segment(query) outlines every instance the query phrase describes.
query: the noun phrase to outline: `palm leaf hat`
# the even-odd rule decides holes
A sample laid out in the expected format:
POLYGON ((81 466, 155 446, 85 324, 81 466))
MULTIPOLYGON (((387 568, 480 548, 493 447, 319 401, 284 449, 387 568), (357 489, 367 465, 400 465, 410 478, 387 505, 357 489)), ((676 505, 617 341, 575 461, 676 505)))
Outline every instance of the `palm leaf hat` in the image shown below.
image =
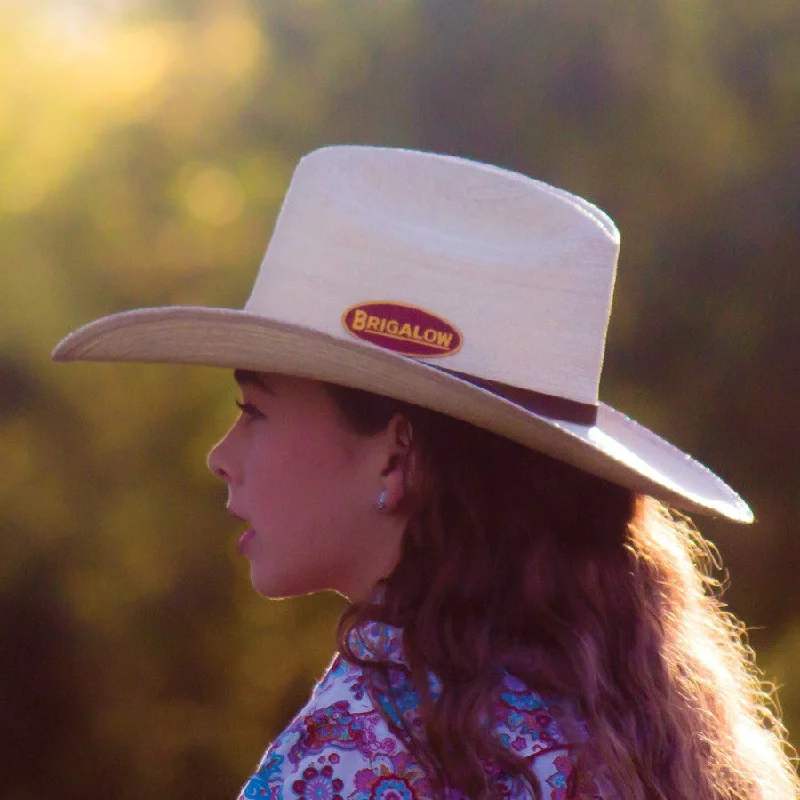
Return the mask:
POLYGON ((191 364, 279 373, 326 381, 389 396, 442 412, 526 445, 596 475, 688 511, 717 514, 739 522, 753 521, 749 507, 729 486, 703 465, 618 411, 600 402, 598 394, 620 239, 612 219, 587 201, 518 173, 456 157, 407 150, 358 146, 333 146, 314 151, 299 161, 249 299, 242 309, 184 306, 137 309, 99 318, 70 334, 53 350, 55 360, 114 361, 191 364))

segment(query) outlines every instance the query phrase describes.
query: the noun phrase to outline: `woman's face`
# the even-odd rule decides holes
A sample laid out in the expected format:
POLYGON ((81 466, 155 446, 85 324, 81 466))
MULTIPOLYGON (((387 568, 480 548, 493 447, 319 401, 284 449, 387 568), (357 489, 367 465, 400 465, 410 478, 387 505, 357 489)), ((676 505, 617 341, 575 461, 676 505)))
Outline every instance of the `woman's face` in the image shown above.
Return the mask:
POLYGON ((285 597, 327 589, 335 590, 354 600, 363 599, 378 580, 390 572, 397 560, 404 522, 377 507, 377 499, 391 477, 392 445, 386 431, 366 438, 346 428, 329 393, 320 382, 284 376, 236 372, 242 394, 241 413, 234 425, 208 456, 209 469, 228 484, 228 511, 249 525, 239 542, 239 550, 251 563, 251 581, 256 590, 267 597, 285 597))

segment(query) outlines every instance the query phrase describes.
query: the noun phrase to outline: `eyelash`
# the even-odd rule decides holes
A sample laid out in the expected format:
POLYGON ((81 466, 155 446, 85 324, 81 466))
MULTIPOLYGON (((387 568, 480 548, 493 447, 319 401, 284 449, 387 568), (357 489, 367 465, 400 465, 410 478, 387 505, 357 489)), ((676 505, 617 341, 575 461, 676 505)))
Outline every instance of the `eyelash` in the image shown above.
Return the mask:
POLYGON ((237 400, 236 405, 242 414, 247 416, 252 419, 261 418, 265 416, 257 407, 250 403, 243 402, 237 400))

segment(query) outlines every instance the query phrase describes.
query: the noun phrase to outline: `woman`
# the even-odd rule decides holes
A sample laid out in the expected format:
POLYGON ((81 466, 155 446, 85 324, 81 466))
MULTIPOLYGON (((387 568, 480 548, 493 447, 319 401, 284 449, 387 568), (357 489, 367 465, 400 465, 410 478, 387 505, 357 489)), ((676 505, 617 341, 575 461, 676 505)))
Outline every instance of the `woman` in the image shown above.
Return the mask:
POLYGON ((242 797, 458 797, 770 799, 794 797, 799 787, 736 622, 722 612, 703 569, 714 553, 674 507, 750 522, 750 509, 729 487, 705 468, 596 398, 620 238, 612 221, 596 207, 561 190, 497 168, 430 154, 362 147, 335 147, 313 152, 299 164, 245 311, 202 308, 145 309, 102 318, 67 337, 55 350, 55 358, 193 363, 232 368, 243 393, 240 418, 208 457, 211 470, 229 485, 228 509, 251 526, 239 542, 256 590, 271 598, 332 589, 351 599, 339 630, 340 652, 302 712, 268 750, 242 797))

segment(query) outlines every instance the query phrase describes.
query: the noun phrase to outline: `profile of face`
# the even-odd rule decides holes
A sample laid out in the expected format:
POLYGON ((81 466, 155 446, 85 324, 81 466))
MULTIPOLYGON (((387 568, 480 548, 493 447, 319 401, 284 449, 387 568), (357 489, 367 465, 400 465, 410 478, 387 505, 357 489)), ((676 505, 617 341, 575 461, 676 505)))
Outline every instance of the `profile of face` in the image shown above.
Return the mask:
POLYGON ((383 432, 364 437, 347 427, 330 393, 321 382, 280 375, 236 372, 242 395, 239 418, 207 457, 210 470, 228 485, 228 512, 249 524, 239 543, 239 552, 250 561, 251 583, 261 595, 276 598, 334 589, 353 601, 366 598, 378 580, 389 574, 399 558, 400 543, 407 520, 397 511, 403 492, 403 472, 407 441, 401 417, 394 418, 383 432), (383 491, 384 508, 377 503, 383 491))

